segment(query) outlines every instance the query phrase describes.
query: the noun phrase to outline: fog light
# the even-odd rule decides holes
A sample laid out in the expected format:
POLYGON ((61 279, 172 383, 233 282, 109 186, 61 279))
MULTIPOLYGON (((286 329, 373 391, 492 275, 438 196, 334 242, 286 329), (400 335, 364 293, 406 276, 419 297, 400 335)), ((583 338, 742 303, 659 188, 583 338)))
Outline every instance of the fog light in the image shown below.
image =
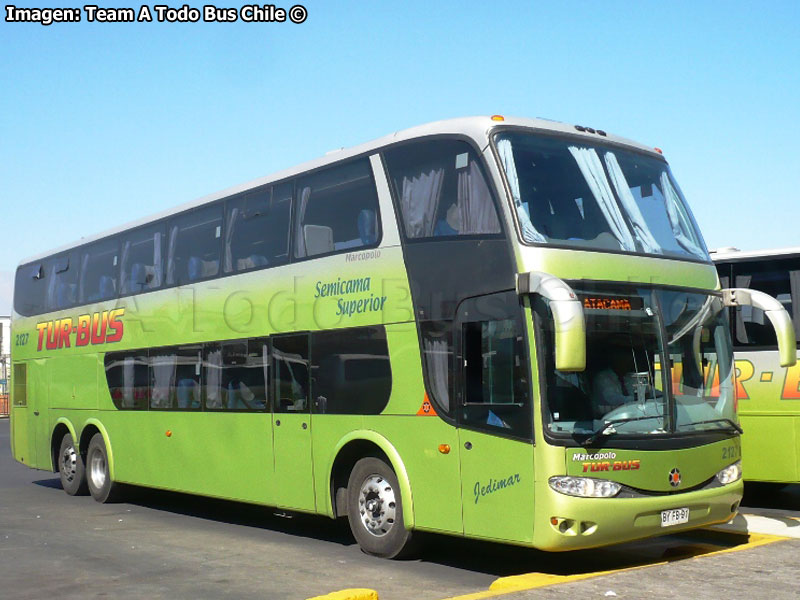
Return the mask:
POLYGON ((607 497, 613 497, 620 491, 621 487, 619 483, 607 480, 590 478, 563 476, 557 476, 549 478, 549 484, 551 488, 560 493, 567 495, 581 497, 594 497, 598 498, 607 497))
POLYGON ((738 461, 719 471, 716 475, 717 480, 723 485, 726 485, 738 481, 742 476, 741 461, 738 461))

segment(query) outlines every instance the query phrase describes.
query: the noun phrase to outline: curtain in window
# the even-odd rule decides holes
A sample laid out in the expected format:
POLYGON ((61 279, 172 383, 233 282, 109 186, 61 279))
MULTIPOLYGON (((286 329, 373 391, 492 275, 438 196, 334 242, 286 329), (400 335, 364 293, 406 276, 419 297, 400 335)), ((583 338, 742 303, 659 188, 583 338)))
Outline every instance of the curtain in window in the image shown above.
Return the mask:
POLYGON ((522 233, 525 241, 532 242, 546 242, 545 237, 539 232, 535 228, 532 223, 528 212, 522 204, 517 170, 514 159, 511 141, 507 139, 503 139, 498 142, 497 147, 501 163, 505 171, 522 233))
POLYGON ((604 157, 611 181, 624 208, 627 213, 633 227, 633 232, 640 243, 644 252, 655 254, 662 254, 663 250, 653 236, 635 200, 625 177, 614 154, 608 151, 604 157))
POLYGON ((121 404, 123 407, 130 408, 135 406, 135 359, 132 357, 127 357, 123 359, 123 367, 122 400, 121 404))
POLYGON ((295 235, 296 245, 296 257, 305 257, 307 252, 303 227, 305 219, 305 215, 310 197, 311 193, 311 187, 304 187, 300 193, 295 235))
POLYGON ((154 251, 153 280, 148 284, 148 288, 157 288, 161 286, 162 282, 162 273, 163 269, 161 257, 162 235, 160 232, 156 232, 153 237, 154 251))
POLYGON ((471 160, 467 169, 461 169, 458 174, 457 199, 460 221, 460 227, 459 234, 463 235, 474 234, 493 234, 500 233, 500 226, 494 204, 482 173, 477 161, 471 160))
POLYGON ((167 284, 171 285, 176 283, 175 272, 175 256, 179 229, 178 226, 173 226, 170 231, 168 251, 167 280, 167 284))
POLYGON ((797 337, 800 341, 800 271, 795 270, 789 272, 792 303, 792 319, 797 337))
POLYGON ((612 233, 624 250, 635 251, 635 243, 615 200, 599 158, 594 149, 569 146, 569 150, 576 162, 610 228, 612 233))
POLYGON ((402 182, 401 209, 404 218, 406 234, 410 238, 432 237, 434 231, 436 217, 440 200, 444 175, 444 168, 434 168, 427 172, 414 177, 404 177, 402 182))
POLYGON ((132 244, 130 240, 127 240, 122 244, 120 268, 120 288, 122 294, 130 293, 133 289, 133 282, 129 282, 129 271, 130 265, 128 264, 130 256, 130 250, 132 244))
POLYGON ((81 274, 79 288, 80 301, 83 302, 87 301, 88 291, 86 288, 87 284, 87 269, 90 257, 89 253, 84 253, 81 260, 81 274))
POLYGON ((151 406, 158 408, 165 408, 170 407, 170 391, 175 388, 176 365, 177 361, 175 355, 163 355, 161 356, 154 356, 152 361, 153 377, 154 382, 151 394, 151 406))
POLYGON ((673 233, 678 244, 689 253, 697 257, 702 258, 706 258, 706 253, 697 243, 694 238, 693 229, 689 221, 687 216, 683 211, 682 205, 680 197, 670 181, 665 170, 661 175, 660 180, 666 209, 673 233))
POLYGON ((230 212, 226 227, 225 240, 224 265, 224 272, 229 273, 233 271, 232 242, 233 236, 240 214, 240 209, 237 207, 230 212))
POLYGON ((423 346, 429 382, 434 399, 446 412, 450 412, 449 391, 449 378, 451 351, 448 341, 448 336, 444 334, 436 337, 434 332, 423 335, 423 346))
POLYGON ((206 391, 206 407, 216 409, 223 408, 221 390, 222 366, 222 349, 217 349, 208 353, 206 364, 206 379, 205 383, 206 391))

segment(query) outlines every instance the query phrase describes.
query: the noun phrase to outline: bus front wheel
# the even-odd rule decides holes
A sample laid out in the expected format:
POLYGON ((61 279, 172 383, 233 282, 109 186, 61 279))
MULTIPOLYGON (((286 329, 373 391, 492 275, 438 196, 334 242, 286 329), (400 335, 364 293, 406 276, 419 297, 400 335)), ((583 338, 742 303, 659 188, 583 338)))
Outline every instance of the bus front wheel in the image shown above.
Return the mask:
POLYGON ((109 471, 108 455, 103 437, 100 433, 96 433, 90 440, 86 457, 86 476, 89 492, 96 501, 103 503, 114 502, 118 497, 120 485, 112 481, 109 471))
POLYGON ((84 463, 82 456, 76 450, 71 434, 67 433, 63 436, 58 453, 58 468, 62 487, 66 493, 73 496, 78 495, 85 495, 87 492, 87 486, 84 463))
POLYGON ((401 493, 395 473, 385 461, 375 457, 366 457, 356 463, 349 477, 347 492, 348 504, 348 518, 351 530, 362 551, 375 556, 387 558, 400 558, 412 552, 411 543, 412 532, 405 529, 403 518, 401 493))

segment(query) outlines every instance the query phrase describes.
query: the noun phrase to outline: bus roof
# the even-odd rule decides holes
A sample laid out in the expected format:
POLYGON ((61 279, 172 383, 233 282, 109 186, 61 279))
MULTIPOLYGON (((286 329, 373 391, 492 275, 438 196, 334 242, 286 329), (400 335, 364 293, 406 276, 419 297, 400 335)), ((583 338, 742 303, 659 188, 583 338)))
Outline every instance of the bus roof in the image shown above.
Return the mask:
POLYGON ((25 258, 18 264, 23 265, 109 236, 165 218, 177 213, 267 184, 285 179, 353 157, 371 153, 383 147, 399 142, 431 136, 460 134, 473 138, 483 149, 489 140, 493 129, 508 127, 517 127, 582 136, 595 141, 607 141, 631 147, 637 150, 661 156, 655 149, 625 138, 603 132, 603 136, 585 131, 585 127, 539 118, 502 117, 476 116, 437 121, 399 131, 353 147, 338 149, 327 153, 323 156, 251 181, 221 190, 96 234, 90 235, 51 250, 25 258))
POLYGON ((727 247, 709 251, 713 262, 733 262, 742 261, 759 258, 783 258, 796 255, 800 255, 800 247, 789 247, 773 249, 766 249, 750 251, 742 251, 732 247, 727 247))

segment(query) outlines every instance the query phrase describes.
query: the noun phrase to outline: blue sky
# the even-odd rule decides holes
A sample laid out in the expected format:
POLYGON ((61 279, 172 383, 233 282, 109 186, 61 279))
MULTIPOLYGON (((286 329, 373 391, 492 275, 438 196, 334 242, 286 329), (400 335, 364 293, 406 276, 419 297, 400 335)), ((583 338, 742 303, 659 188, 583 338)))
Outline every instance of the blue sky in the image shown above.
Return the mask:
MULTIPOLYGON (((24 24, 0 23, 0 314, 9 313, 12 272, 21 258, 315 157, 335 148, 354 145, 403 128, 443 118, 494 113, 547 118, 594 126, 664 149, 710 247, 734 245, 744 249, 799 245, 795 222, 800 198, 793 180, 800 174, 800 153, 791 145, 800 139, 800 1, 768 2, 449 2, 306 2, 306 23, 164 24, 24 24)), ((105 3, 138 9, 142 4, 105 3)))

